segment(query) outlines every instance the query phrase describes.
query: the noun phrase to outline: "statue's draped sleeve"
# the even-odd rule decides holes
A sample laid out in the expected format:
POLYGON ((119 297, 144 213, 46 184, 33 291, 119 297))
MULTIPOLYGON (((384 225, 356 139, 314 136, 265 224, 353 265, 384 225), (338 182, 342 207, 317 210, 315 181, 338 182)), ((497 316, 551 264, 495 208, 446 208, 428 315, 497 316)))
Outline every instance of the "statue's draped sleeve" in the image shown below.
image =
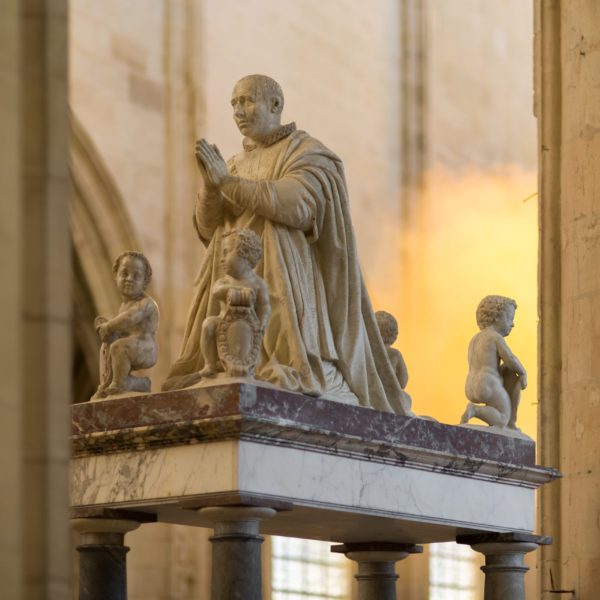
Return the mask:
MULTIPOLYGON (((223 222, 224 212, 225 208, 223 195, 220 191, 203 186, 203 189, 198 193, 193 218, 193 223, 197 233, 202 242, 207 246, 212 238, 216 230, 223 222)), ((231 159, 227 164, 228 170, 231 175, 235 175, 235 165, 231 159)))
POLYGON ((317 200, 321 195, 314 192, 314 188, 319 186, 318 180, 308 172, 289 174, 280 179, 272 180, 252 180, 235 177, 229 178, 222 187, 222 193, 226 200, 233 206, 262 216, 272 222, 303 231, 314 236, 317 223, 317 200))

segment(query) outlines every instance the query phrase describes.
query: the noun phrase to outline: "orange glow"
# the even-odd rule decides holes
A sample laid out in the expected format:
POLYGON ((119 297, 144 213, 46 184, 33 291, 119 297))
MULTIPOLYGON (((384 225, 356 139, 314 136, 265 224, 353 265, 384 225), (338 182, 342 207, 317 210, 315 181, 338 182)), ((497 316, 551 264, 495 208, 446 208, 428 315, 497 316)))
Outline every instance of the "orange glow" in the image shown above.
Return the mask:
POLYGON ((535 438, 537 405, 537 258, 538 230, 537 217, 536 174, 505 168, 502 176, 473 172, 458 177, 442 173, 430 174, 426 180, 425 192, 412 223, 408 225, 404 235, 404 267, 401 282, 395 291, 387 290, 385 294, 372 293, 374 305, 397 315, 401 332, 396 345, 402 352, 409 368, 410 378, 407 389, 413 398, 413 406, 417 414, 428 415, 447 423, 457 424, 466 404, 464 383, 467 372, 467 347, 472 336, 478 331, 475 319, 476 304, 487 294, 501 294, 515 298, 518 304, 514 330, 506 341, 528 370, 529 386, 522 394, 518 424, 524 432, 535 438))

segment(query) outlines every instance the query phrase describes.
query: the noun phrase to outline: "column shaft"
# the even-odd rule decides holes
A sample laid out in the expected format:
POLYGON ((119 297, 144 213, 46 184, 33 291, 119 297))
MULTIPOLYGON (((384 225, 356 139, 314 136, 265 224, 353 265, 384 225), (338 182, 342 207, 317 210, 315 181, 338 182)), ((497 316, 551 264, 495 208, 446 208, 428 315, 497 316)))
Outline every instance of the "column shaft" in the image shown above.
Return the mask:
POLYGON ((396 600, 396 582, 398 578, 395 572, 395 560, 387 562, 359 562, 358 573, 355 577, 358 583, 358 594, 359 600, 396 600))
POLYGON ((262 600, 261 547, 263 539, 259 534, 260 520, 274 516, 277 512, 272 508, 252 507, 211 507, 201 509, 201 513, 214 523, 214 534, 210 539, 212 546, 212 571, 211 600, 262 600))
MULTIPOLYGON (((237 531, 217 533, 209 539, 212 543, 212 585, 211 600, 262 600, 261 555, 261 546, 263 539, 258 533, 258 522, 256 522, 256 532, 245 532, 237 531)), ((230 523, 231 526, 242 525, 239 523, 230 523)))
POLYGON ((126 575, 126 554, 129 549, 125 546, 92 544, 78 546, 80 558, 79 600, 127 600, 126 575))
POLYGON ((103 518, 76 518, 72 520, 74 528, 81 534, 81 543, 77 548, 80 558, 79 581, 79 600, 127 600, 126 569, 126 555, 129 549, 124 544, 124 534, 139 527, 139 522, 127 519, 103 518))

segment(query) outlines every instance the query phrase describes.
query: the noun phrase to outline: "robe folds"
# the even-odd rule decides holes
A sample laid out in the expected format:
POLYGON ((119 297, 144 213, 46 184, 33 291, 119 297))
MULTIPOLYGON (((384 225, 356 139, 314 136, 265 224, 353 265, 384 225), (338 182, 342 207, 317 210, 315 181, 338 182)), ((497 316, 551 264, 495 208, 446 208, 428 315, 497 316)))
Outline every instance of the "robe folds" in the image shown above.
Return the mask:
POLYGON ((173 364, 163 389, 178 389, 198 381, 198 372, 203 366, 200 341, 202 323, 207 316, 219 314, 219 302, 209 294, 214 282, 223 275, 221 263, 222 234, 234 228, 251 228, 263 239, 263 258, 254 270, 268 284, 272 313, 265 332, 256 378, 288 390, 335 399, 340 384, 364 406, 411 416, 410 397, 400 387, 379 332, 370 300, 361 275, 350 215, 345 177, 340 159, 317 140, 291 126, 290 133, 267 146, 252 146, 246 143, 245 150, 228 161, 229 177, 218 192, 201 192, 197 200, 194 221, 199 237, 207 247, 206 256, 195 283, 194 294, 179 359, 173 364))

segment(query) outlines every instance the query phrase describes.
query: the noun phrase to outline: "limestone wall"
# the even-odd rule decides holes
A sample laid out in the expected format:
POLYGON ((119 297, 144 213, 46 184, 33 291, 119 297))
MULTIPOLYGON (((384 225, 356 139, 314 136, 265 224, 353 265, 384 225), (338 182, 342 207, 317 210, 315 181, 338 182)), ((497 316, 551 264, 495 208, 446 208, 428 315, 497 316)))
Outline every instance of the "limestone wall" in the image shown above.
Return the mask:
POLYGON ((600 156, 600 46, 600 6, 592 0, 578 0, 571 2, 537 2, 536 46, 537 50, 537 111, 540 124, 539 139, 541 210, 540 298, 541 320, 540 436, 542 463, 558 467, 564 474, 564 479, 546 488, 541 495, 541 526, 545 534, 554 536, 554 545, 543 550, 541 581, 544 598, 553 596, 550 591, 560 590, 577 598, 596 597, 600 578, 600 547, 598 540, 600 481, 598 466, 600 455, 600 365, 598 361, 600 342, 600 249, 598 160, 600 156))
POLYGON ((19 99, 19 75, 18 0, 2 3, 0 10, 0 54, 4 57, 0 69, 0 86, 3 90, 2 107, 0 114, 0 134, 4 141, 0 156, 0 185, 3 190, 0 212, 3 233, 0 237, 0 251, 2 256, 13 258, 1 262, 1 276, 5 283, 0 294, 0 310, 3 334, 0 338, 0 407, 3 417, 0 421, 0 437, 2 441, 1 468, 6 486, 15 493, 0 495, 0 516, 3 534, 0 540, 0 576, 4 584, 7 598, 16 599, 21 597, 24 589, 23 580, 23 556, 24 538, 21 523, 21 504, 23 500, 20 484, 23 470, 23 457, 21 428, 23 415, 20 406, 23 384, 20 358, 21 346, 20 306, 23 293, 19 284, 23 260, 21 255, 19 234, 22 222, 19 207, 21 201, 18 152, 13 151, 20 147, 18 113, 19 99))
POLYGON ((3 489, 0 501, 0 572, 2 596, 8 600, 69 599, 71 554, 68 517, 69 406, 71 381, 70 296, 70 242, 68 226, 69 184, 67 134, 67 11, 65 2, 23 2, 3 2, 0 6, 0 89, 0 133, 3 143, 0 152, 0 278, 3 284, 0 293, 0 459, 3 476, 3 489))
POLYGON ((466 351, 470 337, 477 331, 474 315, 477 304, 486 294, 497 293, 516 298, 518 305, 515 328, 508 341, 530 372, 530 386, 523 396, 519 422, 528 435, 536 436, 536 303, 537 219, 535 131, 532 84, 533 62, 533 13, 529 4, 516 0, 498 3, 461 0, 450 2, 430 0, 423 3, 426 25, 424 69, 424 163, 420 199, 404 232, 406 273, 402 283, 397 286, 402 318, 400 343, 411 372, 410 388, 417 411, 456 424, 465 406, 464 385, 467 370, 466 351))
POLYGON ((257 0, 250 4, 203 2, 201 15, 204 32, 200 54, 204 57, 203 81, 207 114, 199 133, 220 145, 226 157, 240 151, 240 136, 231 118, 230 97, 233 83, 243 75, 256 72, 272 75, 282 86, 286 97, 283 120, 295 122, 338 154, 344 162, 349 188, 351 206, 363 269, 370 289, 386 290, 386 281, 399 277, 399 265, 396 260, 385 260, 386 254, 398 254, 398 233, 385 223, 400 223, 400 143, 399 104, 400 100, 399 45, 398 40, 400 23, 398 3, 393 0, 377 0, 377 10, 365 10, 364 4, 353 0, 285 2, 257 0))

